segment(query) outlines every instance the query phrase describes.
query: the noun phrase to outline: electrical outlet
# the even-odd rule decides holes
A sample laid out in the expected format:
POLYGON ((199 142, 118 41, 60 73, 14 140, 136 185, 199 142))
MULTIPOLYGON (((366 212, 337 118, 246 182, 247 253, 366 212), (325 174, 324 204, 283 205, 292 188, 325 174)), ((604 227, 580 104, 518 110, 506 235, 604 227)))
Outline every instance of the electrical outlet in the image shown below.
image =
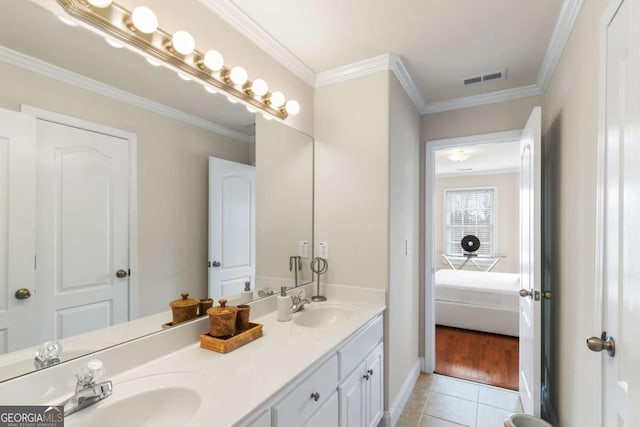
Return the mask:
POLYGON ((319 242, 319 257, 323 258, 324 259, 328 259, 329 257, 329 246, 328 242, 319 242))
POLYGON ((298 244, 298 249, 299 253, 298 253, 301 258, 308 258, 308 245, 309 247, 308 241, 299 241, 298 244))

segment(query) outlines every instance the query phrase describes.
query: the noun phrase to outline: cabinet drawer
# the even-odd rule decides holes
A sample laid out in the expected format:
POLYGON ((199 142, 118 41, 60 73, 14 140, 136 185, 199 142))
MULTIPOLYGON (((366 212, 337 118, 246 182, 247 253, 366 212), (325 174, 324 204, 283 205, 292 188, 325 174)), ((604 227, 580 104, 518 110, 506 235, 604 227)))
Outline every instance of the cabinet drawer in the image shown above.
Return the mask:
POLYGON ((284 427, 303 425, 313 412, 314 412, 323 405, 337 388, 338 380, 338 357, 334 355, 311 375, 307 378, 302 380, 302 383, 295 388, 278 404, 273 408, 274 416, 275 426, 284 427), (317 401, 311 396, 318 392, 319 397, 317 401))
POLYGON ((369 353, 381 340, 383 336, 383 318, 380 316, 364 330, 348 343, 338 352, 340 359, 340 379, 344 379, 369 353))
POLYGON ((322 408, 318 410, 304 426, 305 427, 339 427, 339 415, 338 417, 339 407, 338 394, 334 391, 333 393, 324 404, 322 408))

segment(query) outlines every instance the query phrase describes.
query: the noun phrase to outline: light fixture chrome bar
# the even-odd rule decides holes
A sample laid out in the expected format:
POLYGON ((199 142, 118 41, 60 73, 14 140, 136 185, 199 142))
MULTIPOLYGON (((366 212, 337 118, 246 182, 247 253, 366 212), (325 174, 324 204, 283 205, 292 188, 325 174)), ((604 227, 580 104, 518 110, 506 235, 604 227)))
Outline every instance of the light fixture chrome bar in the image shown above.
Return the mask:
POLYGON ((142 33, 133 26, 130 11, 114 2, 107 7, 102 8, 94 7, 85 0, 56 0, 66 13, 81 22, 103 35, 123 43, 142 55, 158 60, 178 72, 182 72, 202 84, 212 86, 242 101, 250 106, 281 119, 285 119, 288 115, 286 107, 274 108, 270 101, 270 92, 259 98, 254 97, 251 88, 253 83, 249 80, 238 89, 229 78, 230 69, 224 66, 218 71, 209 70, 204 64, 204 54, 196 49, 191 54, 182 55, 172 48, 172 36, 160 28, 149 34, 142 33))

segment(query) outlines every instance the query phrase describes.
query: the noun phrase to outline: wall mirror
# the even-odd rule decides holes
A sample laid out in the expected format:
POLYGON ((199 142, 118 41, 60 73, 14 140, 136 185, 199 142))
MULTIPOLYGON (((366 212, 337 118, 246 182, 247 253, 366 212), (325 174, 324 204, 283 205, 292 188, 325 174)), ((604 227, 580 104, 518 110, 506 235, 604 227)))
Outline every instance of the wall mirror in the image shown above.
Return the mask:
POLYGON ((105 39, 82 28, 67 26, 37 1, 4 2, 0 16, 0 78, 4 84, 0 97, 0 274, 0 382, 33 370, 36 347, 48 340, 61 340, 63 361, 160 330, 162 324, 170 322, 169 303, 187 291, 193 299, 208 296, 234 298, 249 281, 253 298, 270 294, 282 285, 293 286, 296 274, 299 285, 310 281, 313 239, 313 139, 281 123, 248 112, 243 105, 231 103, 224 94, 209 94, 197 83, 180 79, 173 71, 147 63, 144 58, 128 50, 111 46, 105 39), (253 170, 254 181, 249 184, 232 171, 225 171, 215 185, 212 180, 219 169, 213 159, 253 170), (32 152, 14 151, 16 141, 34 140, 32 152), (109 154, 76 142, 88 135, 96 148, 107 143, 109 154), (27 185, 16 190, 11 188, 19 174, 27 185), (300 267, 296 272, 290 268, 292 257, 299 257, 300 267), (112 158, 124 155, 123 167, 113 166, 112 158), (124 237, 113 237, 112 230, 126 228, 124 237), (25 133, 17 130, 23 124, 32 128, 25 133), (103 229, 96 229, 97 219, 103 218, 103 229), (210 230, 210 223, 218 224, 217 232, 210 230), (23 231, 29 238, 18 239, 23 231))

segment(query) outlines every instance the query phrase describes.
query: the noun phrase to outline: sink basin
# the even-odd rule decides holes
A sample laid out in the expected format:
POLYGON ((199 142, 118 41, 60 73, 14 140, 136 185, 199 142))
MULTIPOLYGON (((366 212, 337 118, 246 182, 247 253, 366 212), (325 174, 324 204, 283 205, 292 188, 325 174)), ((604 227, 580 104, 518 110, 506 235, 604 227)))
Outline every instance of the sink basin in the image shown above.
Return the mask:
POLYGON ((303 311, 295 315, 293 322, 299 326, 308 327, 328 327, 337 326, 349 319, 356 313, 356 307, 345 303, 319 302, 305 306, 303 311))
POLYGON ((206 390, 212 387, 212 382, 207 377, 186 373, 169 373, 149 376, 113 384, 113 394, 102 401, 77 413, 65 418, 65 426, 86 426, 99 427, 132 425, 139 426, 172 426, 196 424, 206 406, 211 411, 211 402, 204 406, 205 398, 201 394, 201 390, 206 390))

